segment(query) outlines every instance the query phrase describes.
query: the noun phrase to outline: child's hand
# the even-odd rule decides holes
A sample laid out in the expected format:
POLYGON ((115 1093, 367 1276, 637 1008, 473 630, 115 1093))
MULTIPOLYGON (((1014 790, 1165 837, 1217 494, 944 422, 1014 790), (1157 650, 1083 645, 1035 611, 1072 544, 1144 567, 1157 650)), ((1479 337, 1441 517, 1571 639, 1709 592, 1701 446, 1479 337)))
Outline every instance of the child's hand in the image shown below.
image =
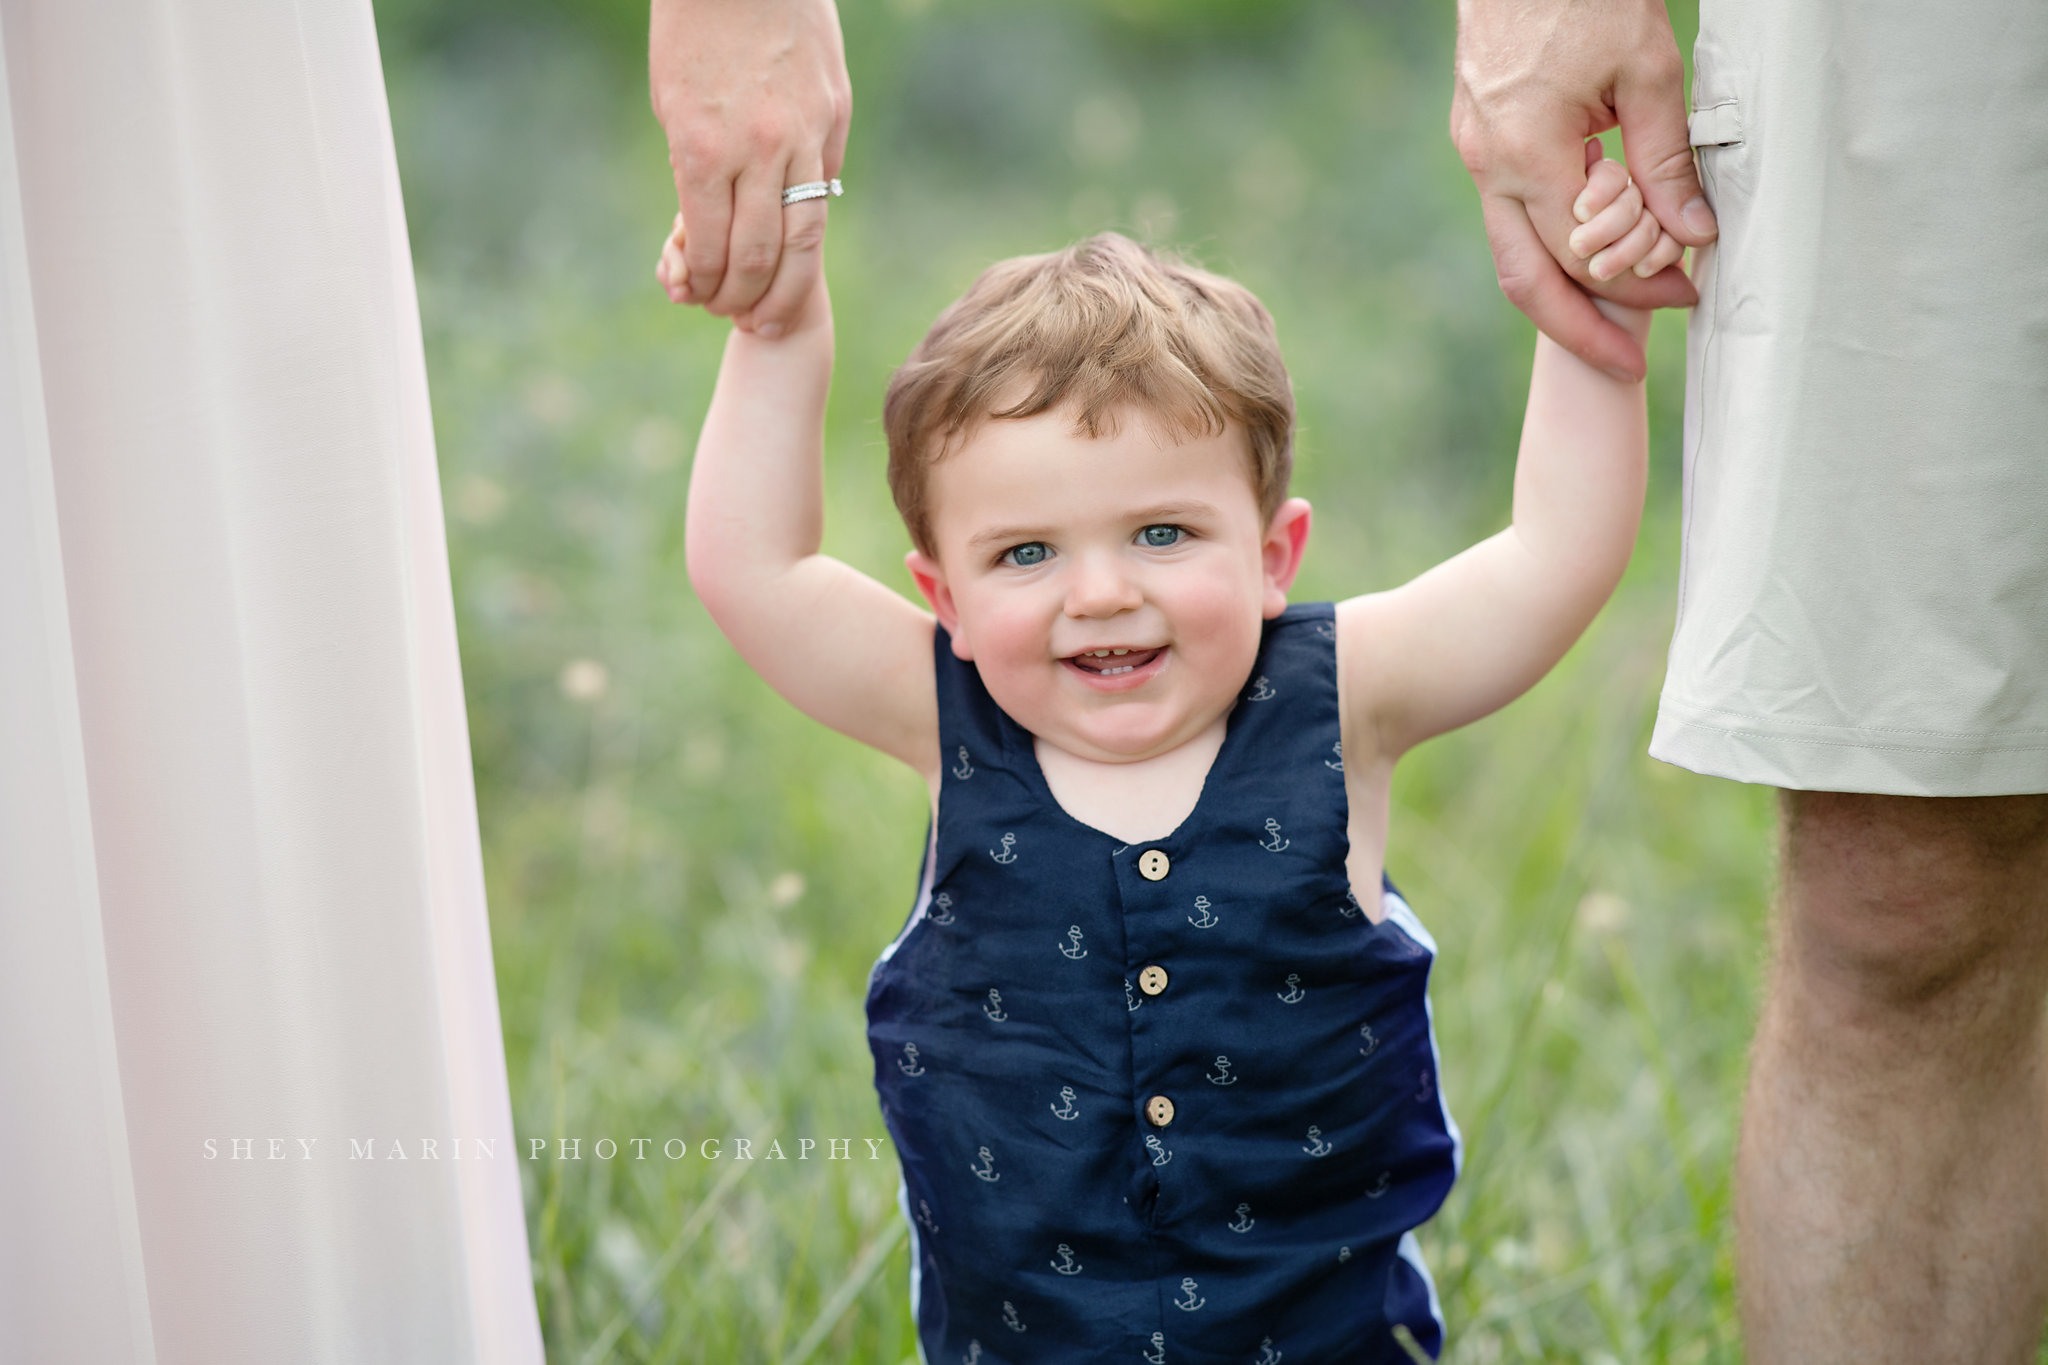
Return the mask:
POLYGON ((688 281, 688 270, 684 260, 685 235, 682 215, 677 213, 672 229, 662 248, 655 270, 658 281, 666 291, 672 303, 683 303, 688 281))
POLYGON ((1679 260, 1685 248, 1664 230, 1645 206, 1641 193, 1621 163, 1601 158, 1599 141, 1590 139, 1586 144, 1588 183, 1573 204, 1573 214, 1581 225, 1571 233, 1567 243, 1574 255, 1586 261, 1595 280, 1606 281, 1631 268, 1638 277, 1648 278, 1679 260))

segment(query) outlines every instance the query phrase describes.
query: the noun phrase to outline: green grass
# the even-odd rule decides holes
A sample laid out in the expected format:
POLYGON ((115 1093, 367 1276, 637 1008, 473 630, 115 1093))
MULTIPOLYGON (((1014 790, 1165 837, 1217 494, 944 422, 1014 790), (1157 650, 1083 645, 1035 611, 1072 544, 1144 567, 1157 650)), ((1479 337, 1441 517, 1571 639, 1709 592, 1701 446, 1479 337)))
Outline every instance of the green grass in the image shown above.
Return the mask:
MULTIPOLYGON (((864 1138, 881 1138, 860 1008, 867 966, 907 913, 924 826, 915 777, 794 715, 739 665, 688 592, 679 539, 690 446, 714 373, 724 326, 659 301, 650 264, 670 212, 664 156, 642 96, 635 5, 526 3, 488 16, 455 0, 393 0, 380 9, 428 335, 517 1128, 551 1153, 523 1164, 538 1297, 552 1361, 900 1362, 914 1353, 892 1159, 866 1160, 864 1138), (663 1157, 663 1140, 793 1142, 820 1141, 802 1162, 663 1157), (597 1160, 597 1139, 658 1144, 597 1160), (822 1160, 831 1137, 851 1138, 856 1160, 822 1160)), ((1437 3, 907 3, 845 7, 860 106, 829 247, 842 359, 828 428, 829 549, 904 590, 903 538, 882 485, 881 385, 930 318, 985 262, 1114 224, 1179 243, 1257 288, 1278 317, 1304 414, 1298 486, 1319 508, 1303 599, 1396 583, 1502 523, 1532 335, 1495 290, 1473 196, 1444 134, 1451 7, 1437 3)), ((1434 991, 1448 1093, 1469 1140, 1465 1177, 1423 1239, 1445 1295, 1452 1361, 1736 1361, 1728 1235, 1728 1158, 1762 959, 1771 838, 1769 793, 1679 773, 1644 756, 1674 599, 1680 320, 1664 317, 1655 342, 1653 491, 1645 537, 1619 596, 1557 673, 1504 713, 1414 754, 1397 775, 1389 868, 1444 947, 1434 991)))

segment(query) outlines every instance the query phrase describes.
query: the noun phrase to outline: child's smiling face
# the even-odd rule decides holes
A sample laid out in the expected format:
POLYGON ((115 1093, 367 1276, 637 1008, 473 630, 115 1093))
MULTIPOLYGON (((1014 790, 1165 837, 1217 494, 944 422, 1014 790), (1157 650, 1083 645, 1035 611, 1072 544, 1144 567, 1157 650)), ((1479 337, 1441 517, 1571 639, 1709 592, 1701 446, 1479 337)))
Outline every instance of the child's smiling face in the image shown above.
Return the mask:
POLYGON ((1072 414, 1058 410, 1023 419, 988 420, 928 473, 935 558, 913 552, 909 565, 961 657, 975 662, 985 687, 1008 714, 1036 736, 1085 759, 1121 763, 1155 757, 1189 741, 1228 711, 1247 680, 1258 649, 1262 621, 1282 612, 1309 528, 1309 505, 1293 498, 1264 526, 1248 471, 1244 432, 1237 428, 1176 443, 1160 439, 1141 414, 1123 413, 1115 434, 1093 439, 1075 430, 1072 414))

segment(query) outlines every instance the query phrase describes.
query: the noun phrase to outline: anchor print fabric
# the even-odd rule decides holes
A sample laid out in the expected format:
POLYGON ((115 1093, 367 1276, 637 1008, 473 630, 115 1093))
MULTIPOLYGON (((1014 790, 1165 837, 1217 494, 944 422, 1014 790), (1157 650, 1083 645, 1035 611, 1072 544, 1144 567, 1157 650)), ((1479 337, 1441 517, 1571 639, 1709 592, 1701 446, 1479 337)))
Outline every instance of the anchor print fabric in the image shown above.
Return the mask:
POLYGON ((1340 764, 1332 606, 1294 606, 1266 625, 1261 651, 1195 810, 1169 838, 1129 846, 1068 816, 1049 793, 1028 734, 998 708, 940 630, 935 647, 945 772, 916 907, 871 971, 866 1009, 882 1113, 900 1156, 914 1260, 912 1296, 925 1365, 1152 1361, 1188 1365, 1409 1361, 1391 1330, 1398 1323, 1436 1355, 1444 1328, 1412 1231, 1437 1211, 1456 1177, 1459 1138, 1442 1100, 1425 990, 1435 944, 1390 884, 1382 886, 1383 923, 1362 914, 1345 872, 1347 807, 1340 764))

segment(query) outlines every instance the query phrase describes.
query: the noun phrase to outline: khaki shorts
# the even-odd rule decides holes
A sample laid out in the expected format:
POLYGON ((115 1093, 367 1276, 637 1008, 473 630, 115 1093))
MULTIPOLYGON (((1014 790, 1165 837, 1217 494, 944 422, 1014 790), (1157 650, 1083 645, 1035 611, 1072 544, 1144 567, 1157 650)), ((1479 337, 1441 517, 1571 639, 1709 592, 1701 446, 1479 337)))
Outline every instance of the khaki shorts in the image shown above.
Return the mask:
POLYGON ((1690 324, 1684 450, 1684 548, 1677 622, 1651 755, 1702 773, 1799 789, 1953 796, 2048 792, 2048 3, 2026 0, 1704 0, 1696 59, 1691 138, 1722 233, 1697 263, 1701 302, 1690 324))

